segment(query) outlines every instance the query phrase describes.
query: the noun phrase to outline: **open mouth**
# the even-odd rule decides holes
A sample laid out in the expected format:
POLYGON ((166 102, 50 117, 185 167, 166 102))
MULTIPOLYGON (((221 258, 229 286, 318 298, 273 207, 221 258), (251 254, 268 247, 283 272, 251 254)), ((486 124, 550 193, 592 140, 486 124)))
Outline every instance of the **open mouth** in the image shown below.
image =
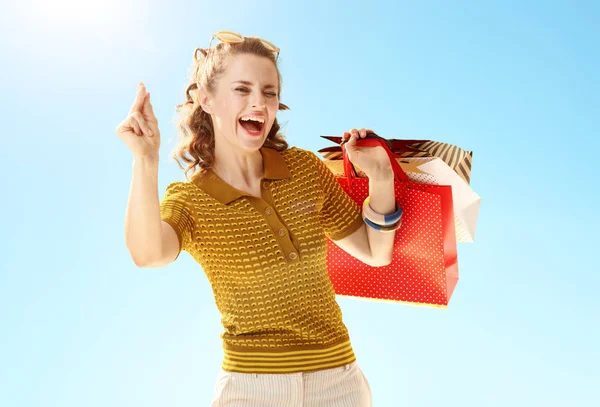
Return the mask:
POLYGON ((251 134, 259 134, 261 133, 263 129, 265 124, 259 121, 251 119, 239 119, 240 124, 245 130, 251 134))

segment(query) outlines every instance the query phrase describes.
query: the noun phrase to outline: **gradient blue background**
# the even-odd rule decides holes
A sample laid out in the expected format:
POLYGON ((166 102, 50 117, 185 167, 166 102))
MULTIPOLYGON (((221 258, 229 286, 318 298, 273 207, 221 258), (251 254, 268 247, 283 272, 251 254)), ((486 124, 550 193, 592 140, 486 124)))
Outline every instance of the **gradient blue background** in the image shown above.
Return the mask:
POLYGON ((206 47, 212 33, 224 29, 264 37, 282 48, 280 64, 284 80, 282 101, 292 108, 278 116, 290 144, 315 151, 329 144, 319 134, 340 134, 354 127, 371 127, 384 137, 431 139, 453 143, 474 151, 472 188, 483 197, 475 244, 459 244, 460 281, 447 310, 339 298, 360 365, 372 385, 374 406, 600 406, 598 214, 599 84, 599 2, 486 1, 366 2, 231 2, 222 5, 206 1, 99 1, 87 6, 73 0, 35 1, 4 4, 0 21, 2 126, 0 152, 1 195, 0 238, 0 406, 145 406, 208 406, 222 358, 219 317, 205 274, 187 253, 163 269, 140 269, 133 264, 124 243, 123 223, 131 177, 132 154, 115 134, 115 128, 128 114, 139 80, 150 90, 162 135, 159 187, 161 198, 167 183, 183 179, 183 172, 168 157, 175 141, 174 106, 181 102, 194 47, 206 47))

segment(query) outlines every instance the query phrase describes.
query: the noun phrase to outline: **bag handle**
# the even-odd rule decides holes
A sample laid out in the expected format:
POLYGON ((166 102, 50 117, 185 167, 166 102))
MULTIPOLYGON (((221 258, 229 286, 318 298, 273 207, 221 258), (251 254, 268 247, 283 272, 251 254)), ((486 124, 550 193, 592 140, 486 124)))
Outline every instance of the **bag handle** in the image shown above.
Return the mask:
MULTIPOLYGON (((401 139, 385 139, 388 145, 393 152, 397 154, 407 152, 427 152, 424 150, 410 146, 413 144, 421 144, 432 140, 401 139)), ((326 147, 318 151, 332 152, 339 151, 339 146, 342 140, 342 136, 325 136, 323 135, 319 137, 329 140, 339 145, 332 147, 326 147)), ((373 132, 368 134, 374 134, 373 132)))
MULTIPOLYGON (((374 133, 368 133, 365 138, 358 138, 356 144, 357 147, 371 147, 382 146, 386 152, 390 159, 391 166, 394 174, 394 179, 400 182, 409 182, 409 178, 396 160, 399 157, 391 151, 388 141, 374 133)), ((358 177, 354 166, 348 157, 344 142, 342 145, 342 149, 344 165, 344 175, 348 180, 350 191, 352 188, 353 181, 358 177)))
MULTIPOLYGON (((391 149, 394 154, 413 153, 427 153, 426 151, 415 148, 407 145, 408 146, 401 145, 397 145, 392 142, 393 149, 391 149)), ((322 148, 317 151, 320 153, 331 153, 329 154, 338 153, 342 154, 341 148, 338 144, 338 146, 331 146, 322 148)), ((390 140, 386 140, 389 142, 390 140)))

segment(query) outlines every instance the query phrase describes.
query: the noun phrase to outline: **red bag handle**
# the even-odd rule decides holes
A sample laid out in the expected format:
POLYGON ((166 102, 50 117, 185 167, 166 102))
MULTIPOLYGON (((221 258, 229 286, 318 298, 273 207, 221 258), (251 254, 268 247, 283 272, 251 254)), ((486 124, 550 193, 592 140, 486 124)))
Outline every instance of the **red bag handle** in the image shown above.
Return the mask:
MULTIPOLYGON (((396 158, 401 158, 391 151, 388 141, 374 133, 368 133, 365 138, 358 138, 355 146, 364 147, 362 146, 371 147, 382 146, 388 155, 390 159, 391 166, 394 174, 394 179, 400 182, 409 182, 409 178, 396 160, 396 158)), ((352 189, 352 184, 357 177, 355 168, 351 161, 349 160, 344 143, 341 145, 342 149, 344 165, 344 175, 348 180, 350 192, 352 189)))

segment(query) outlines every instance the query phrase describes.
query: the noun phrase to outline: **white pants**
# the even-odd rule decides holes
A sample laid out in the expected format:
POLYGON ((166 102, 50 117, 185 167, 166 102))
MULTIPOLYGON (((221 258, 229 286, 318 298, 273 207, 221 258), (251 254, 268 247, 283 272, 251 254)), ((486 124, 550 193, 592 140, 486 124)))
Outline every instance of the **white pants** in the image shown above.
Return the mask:
POLYGON ((370 385, 357 363, 353 362, 342 367, 306 373, 276 374, 256 374, 221 371, 218 375, 211 407, 372 407, 372 395, 370 385))

